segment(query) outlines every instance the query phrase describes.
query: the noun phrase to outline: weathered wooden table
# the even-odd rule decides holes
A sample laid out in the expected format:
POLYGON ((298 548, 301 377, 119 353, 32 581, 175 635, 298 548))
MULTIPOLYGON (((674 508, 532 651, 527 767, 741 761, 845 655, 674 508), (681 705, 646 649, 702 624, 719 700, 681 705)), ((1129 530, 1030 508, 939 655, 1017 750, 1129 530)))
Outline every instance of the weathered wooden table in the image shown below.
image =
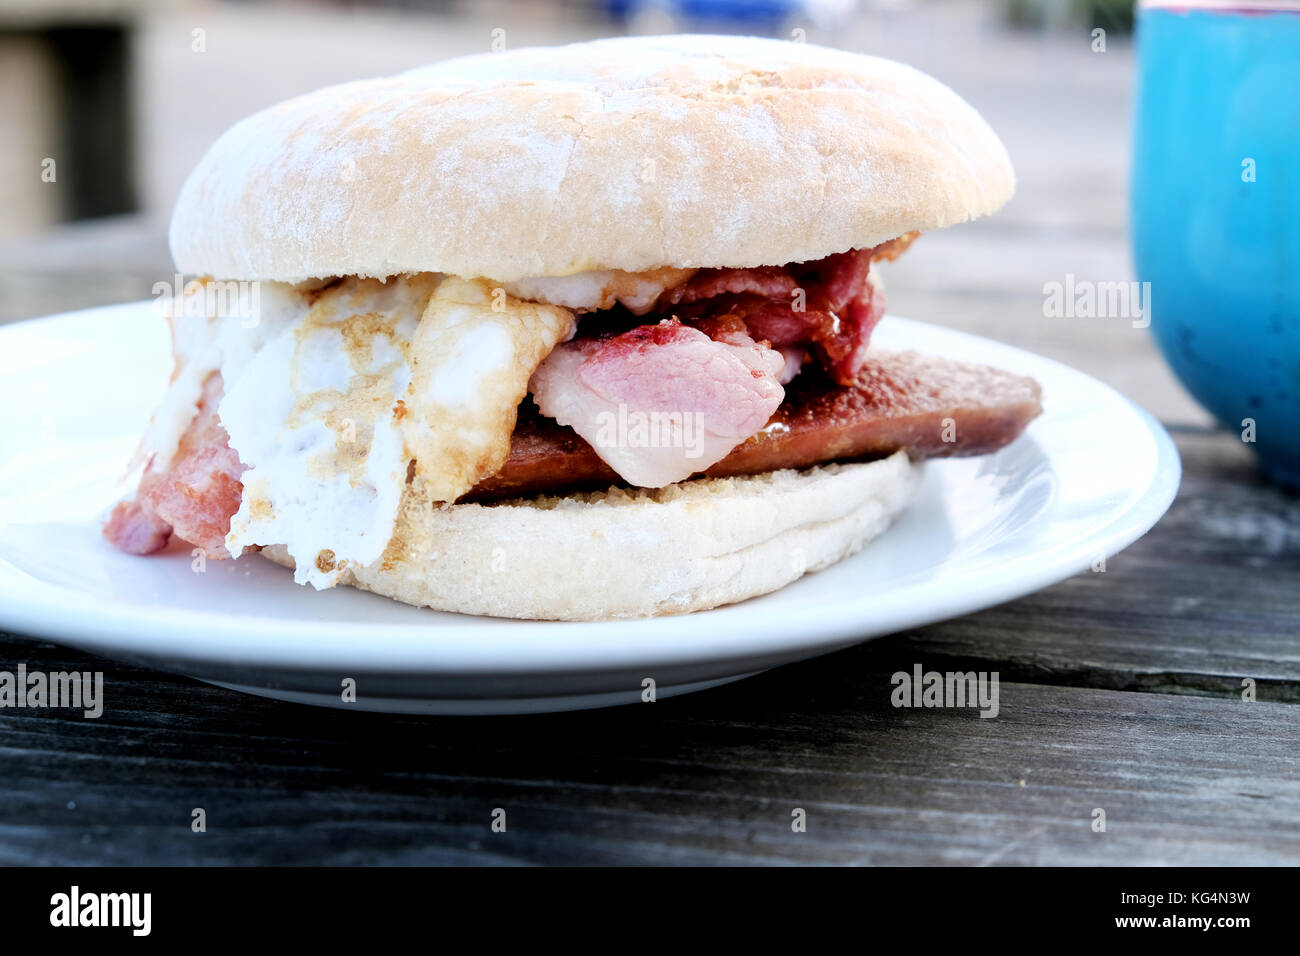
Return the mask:
MULTIPOLYGON (((1015 201, 995 219, 923 238, 888 277, 893 311, 972 330, 1058 358, 1113 383, 1170 425, 1184 460, 1184 484, 1169 514, 1150 534, 1094 572, 998 608, 891 637, 705 693, 610 711, 516 718, 423 719, 328 711, 276 703, 0 635, 0 668, 103 669, 114 706, 95 722, 60 711, 0 710, 0 863, 836 862, 841 863, 1298 863, 1300 847, 1300 500, 1262 483, 1238 436, 1216 429, 1172 380, 1145 333, 1124 322, 1044 318, 1041 286, 1068 273, 1103 282, 1130 278, 1123 219, 1131 54, 1120 40, 1098 58, 1083 37, 1031 41, 999 33, 978 36, 978 57, 927 32, 884 31, 859 44, 915 63, 947 80, 987 114, 1015 157, 1022 185, 1015 201), (996 670, 1002 679, 1000 716, 986 721, 965 710, 895 710, 888 675, 919 663, 928 669, 996 670), (507 832, 491 832, 492 810, 508 810, 507 832), (191 833, 191 812, 206 809, 207 833, 191 833), (791 831, 794 808, 807 811, 807 831, 791 831), (1105 810, 1106 832, 1093 831, 1096 809, 1105 810), (1253 680, 1256 701, 1242 700, 1245 679, 1253 680)), ((114 222, 75 229, 0 253, 0 320, 147 295, 151 282, 171 277, 160 223, 114 222)))

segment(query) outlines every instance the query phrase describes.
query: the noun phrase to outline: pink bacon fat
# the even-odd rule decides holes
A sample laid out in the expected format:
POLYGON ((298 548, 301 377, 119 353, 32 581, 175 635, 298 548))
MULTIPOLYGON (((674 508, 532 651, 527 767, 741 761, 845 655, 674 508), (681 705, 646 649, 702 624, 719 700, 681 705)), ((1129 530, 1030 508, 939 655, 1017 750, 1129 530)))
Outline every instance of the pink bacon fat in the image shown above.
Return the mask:
POLYGON ((714 337, 672 319, 640 327, 617 336, 572 341, 557 347, 535 372, 529 388, 541 413, 573 428, 626 482, 645 487, 663 487, 708 468, 765 425, 785 397, 779 378, 787 363, 781 353, 756 342, 741 330, 718 331, 714 337))
POLYGON ((245 469, 236 452, 230 448, 227 434, 216 413, 223 389, 220 373, 212 373, 205 382, 195 418, 181 438, 175 456, 165 469, 146 469, 134 499, 117 503, 103 527, 105 537, 120 549, 130 554, 148 554, 165 548, 172 534, 201 549, 208 558, 220 559, 231 557, 224 544, 232 517, 238 510, 242 496, 241 477, 245 469))

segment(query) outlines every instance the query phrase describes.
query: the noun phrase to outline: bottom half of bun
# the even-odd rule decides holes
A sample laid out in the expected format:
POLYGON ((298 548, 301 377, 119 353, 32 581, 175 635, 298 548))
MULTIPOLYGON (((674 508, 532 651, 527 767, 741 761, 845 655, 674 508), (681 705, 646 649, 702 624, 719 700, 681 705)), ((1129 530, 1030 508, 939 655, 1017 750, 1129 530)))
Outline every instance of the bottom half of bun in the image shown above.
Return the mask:
MULTIPOLYGON (((467 614, 542 620, 612 620, 698 611, 769 593, 855 553, 884 530, 914 496, 921 468, 901 452, 883 460, 776 471, 752 476, 694 480, 658 489, 622 489, 482 504, 431 505, 408 485, 393 538, 382 558, 370 566, 347 570, 341 582, 414 605, 467 614)), ((261 554, 291 568, 294 562, 282 546, 269 546, 261 554)))

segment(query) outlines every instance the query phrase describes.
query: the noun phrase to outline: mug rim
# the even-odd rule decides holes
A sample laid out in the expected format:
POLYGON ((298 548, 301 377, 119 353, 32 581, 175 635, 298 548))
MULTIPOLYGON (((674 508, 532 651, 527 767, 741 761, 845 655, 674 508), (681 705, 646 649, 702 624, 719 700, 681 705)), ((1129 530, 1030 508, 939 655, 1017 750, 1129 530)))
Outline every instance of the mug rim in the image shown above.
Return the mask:
POLYGON ((1215 12, 1230 14, 1300 13, 1300 0, 1247 0, 1236 2, 1232 0, 1138 0, 1137 5, 1138 10, 1151 9, 1160 9, 1184 13, 1196 11, 1215 12))

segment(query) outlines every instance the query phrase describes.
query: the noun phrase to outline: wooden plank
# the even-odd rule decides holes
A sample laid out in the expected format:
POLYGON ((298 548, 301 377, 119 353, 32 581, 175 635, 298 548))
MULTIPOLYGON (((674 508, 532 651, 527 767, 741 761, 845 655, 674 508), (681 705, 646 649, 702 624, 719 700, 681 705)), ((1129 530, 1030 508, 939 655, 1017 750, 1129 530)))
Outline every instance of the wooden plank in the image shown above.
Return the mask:
MULTIPOLYGON (((109 708, 98 722, 53 712, 0 711, 0 755, 5 769, 6 799, 0 806, 0 863, 450 863, 454 862, 621 863, 1283 863, 1300 859, 1300 782, 1293 770, 1300 728, 1293 706, 1009 683, 1000 686, 1000 715, 988 721, 967 710, 893 709, 887 654, 879 642, 700 695, 604 712, 515 719, 418 719, 325 711, 266 701, 107 664, 109 708), (207 833, 188 829, 195 806, 207 810, 207 833), (490 832, 492 810, 506 809, 507 833, 490 832), (790 830, 795 807, 808 812, 807 833, 790 830), (1091 831, 1095 807, 1106 810, 1107 832, 1091 831)), ((30 649, 32 666, 82 663, 44 645, 30 649)))

